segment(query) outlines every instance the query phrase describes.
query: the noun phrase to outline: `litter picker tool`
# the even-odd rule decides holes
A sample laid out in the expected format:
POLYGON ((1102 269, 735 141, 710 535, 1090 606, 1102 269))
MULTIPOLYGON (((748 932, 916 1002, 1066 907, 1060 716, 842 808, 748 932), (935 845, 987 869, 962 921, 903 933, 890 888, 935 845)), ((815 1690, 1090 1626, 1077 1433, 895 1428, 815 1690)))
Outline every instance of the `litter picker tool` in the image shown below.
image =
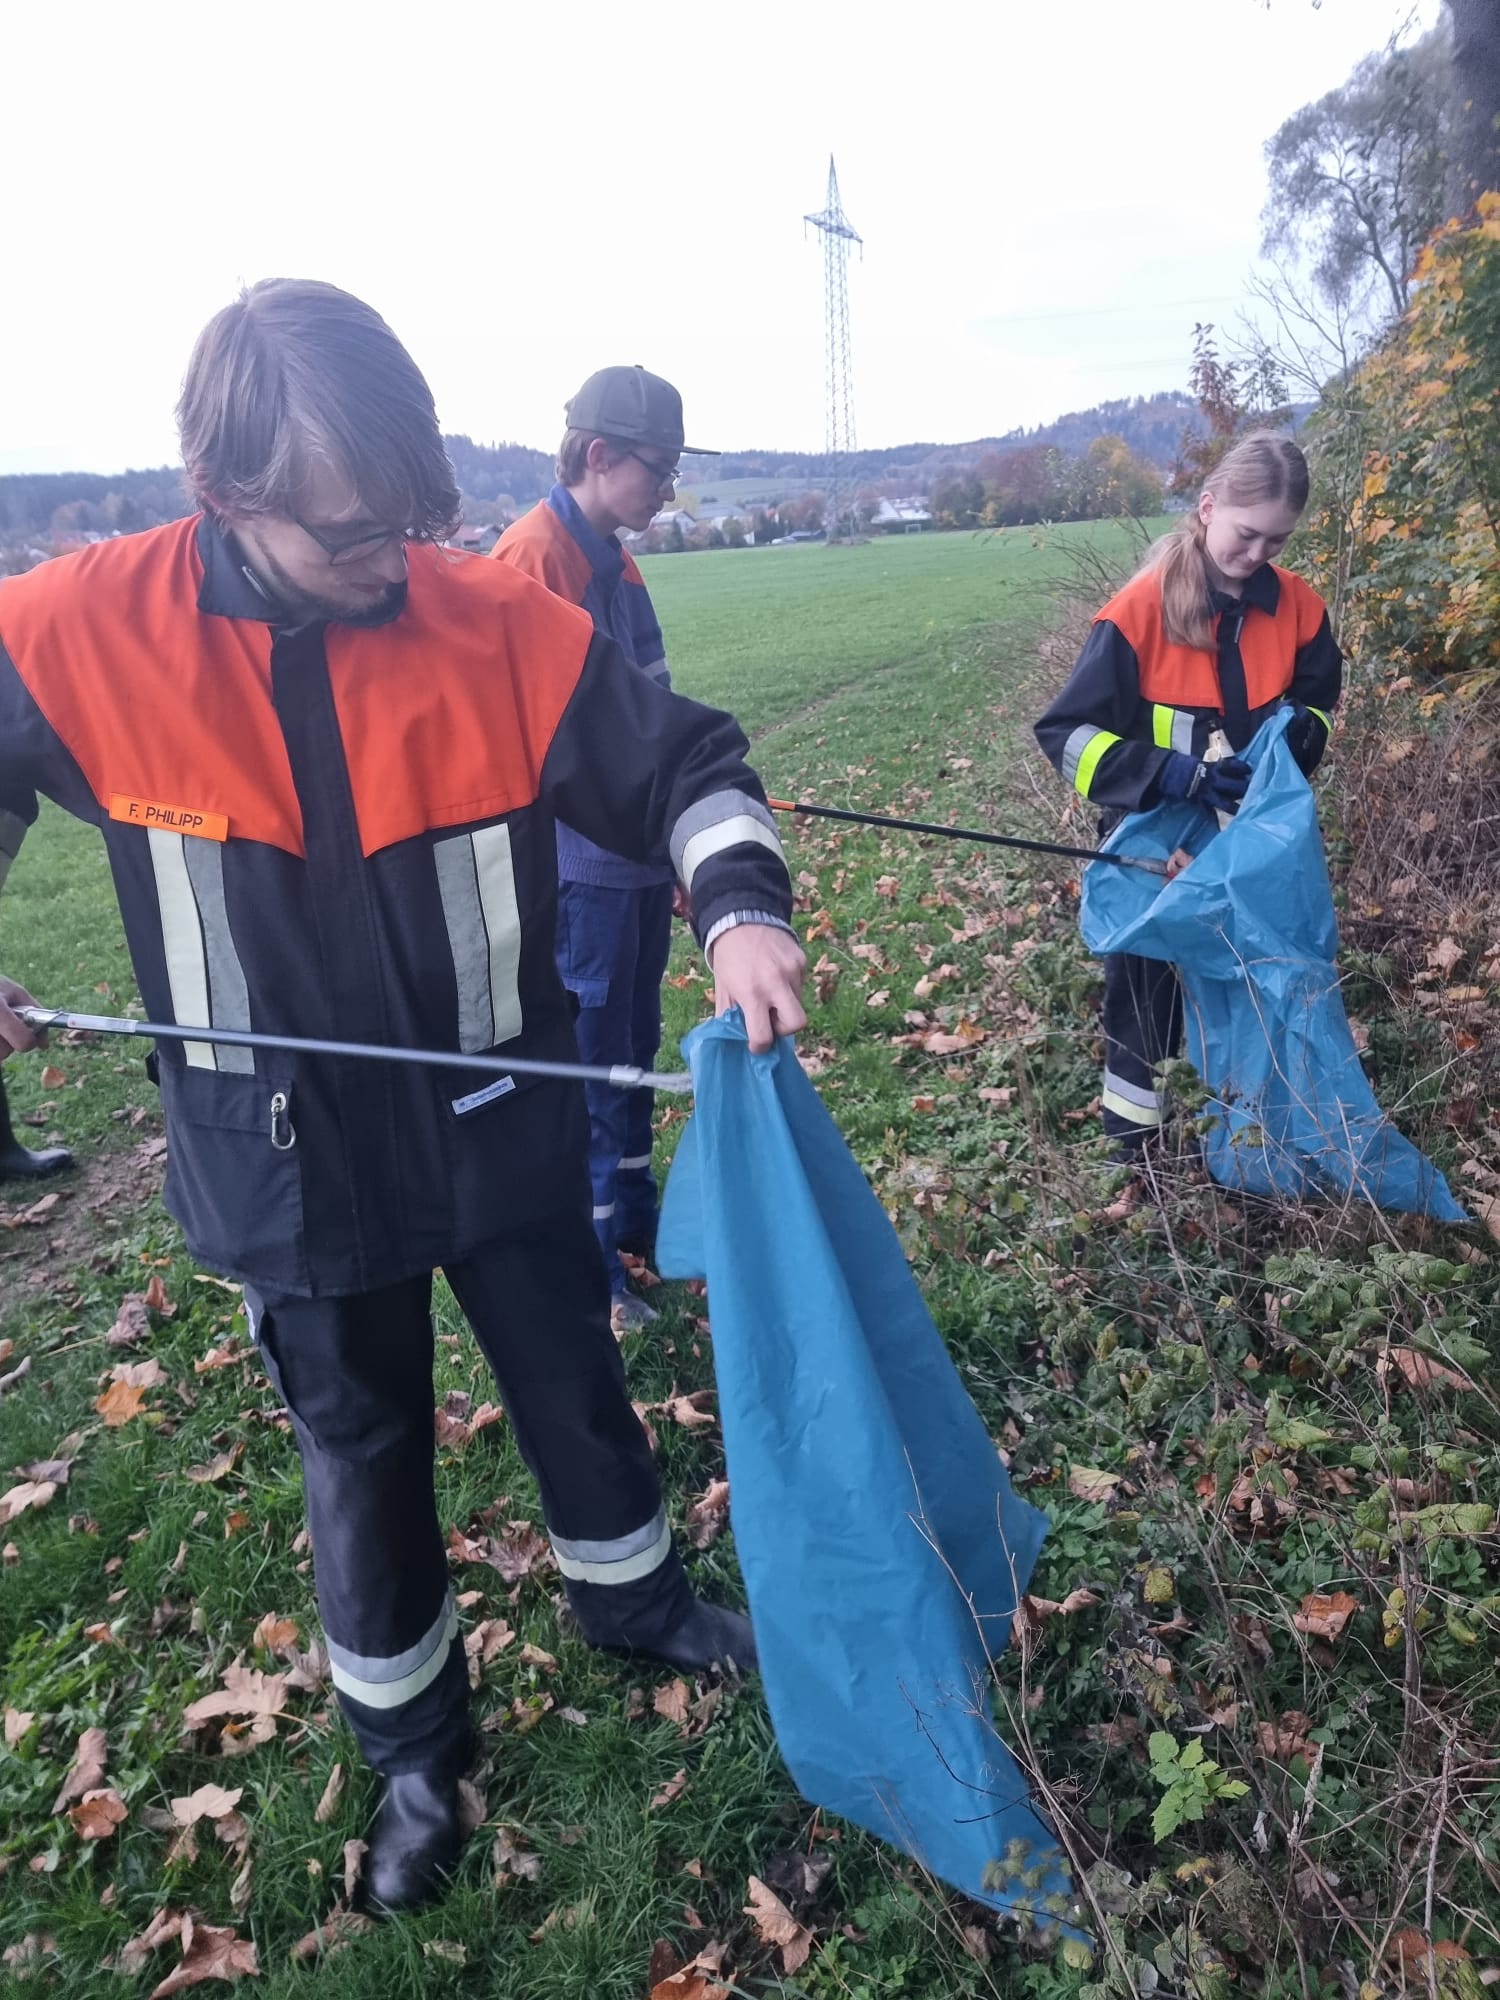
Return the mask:
POLYGON ((767 802, 771 809, 852 823, 1061 856, 1091 862, 1101 862, 1138 868, 1166 878, 1167 862, 1148 857, 1119 854, 915 820, 770 798, 767 802))
POLYGON ((197 1042, 314 1055, 473 1070, 495 1076, 526 1074, 604 1083, 622 1090, 643 1088, 690 1095, 693 1081, 688 1073, 654 1073, 629 1065, 607 1066, 389 1046, 289 1036, 253 1031, 159 1023, 117 1017, 97 1016, 27 1004, 12 1010, 33 1028, 72 1030, 184 1042, 197 1042))

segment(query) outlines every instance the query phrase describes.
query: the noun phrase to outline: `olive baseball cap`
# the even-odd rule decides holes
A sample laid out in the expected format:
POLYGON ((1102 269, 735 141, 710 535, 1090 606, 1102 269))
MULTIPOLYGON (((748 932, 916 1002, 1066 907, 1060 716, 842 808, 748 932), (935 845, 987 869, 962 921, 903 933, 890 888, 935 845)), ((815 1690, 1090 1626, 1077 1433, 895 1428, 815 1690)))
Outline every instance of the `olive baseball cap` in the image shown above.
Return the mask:
POLYGON ((685 446, 681 395, 671 383, 638 365, 605 367, 591 375, 565 407, 568 427, 632 443, 651 445, 670 452, 718 455, 707 448, 685 446))

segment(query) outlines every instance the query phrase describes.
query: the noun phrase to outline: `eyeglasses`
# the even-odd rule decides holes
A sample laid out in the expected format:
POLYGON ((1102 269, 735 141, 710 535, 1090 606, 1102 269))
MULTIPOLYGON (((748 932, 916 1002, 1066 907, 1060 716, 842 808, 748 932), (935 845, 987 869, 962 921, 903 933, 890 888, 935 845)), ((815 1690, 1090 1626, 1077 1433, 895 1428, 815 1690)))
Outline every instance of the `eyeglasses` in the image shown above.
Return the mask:
POLYGON ((327 556, 331 566, 348 565, 375 554, 394 541, 406 539, 409 531, 405 529, 382 529, 368 531, 351 540, 339 540, 294 515, 294 523, 317 544, 327 556))
POLYGON ((658 485, 670 484, 674 486, 681 481, 682 473, 679 463, 666 466, 646 458, 637 451, 628 450, 626 455, 636 460, 655 476, 658 485))

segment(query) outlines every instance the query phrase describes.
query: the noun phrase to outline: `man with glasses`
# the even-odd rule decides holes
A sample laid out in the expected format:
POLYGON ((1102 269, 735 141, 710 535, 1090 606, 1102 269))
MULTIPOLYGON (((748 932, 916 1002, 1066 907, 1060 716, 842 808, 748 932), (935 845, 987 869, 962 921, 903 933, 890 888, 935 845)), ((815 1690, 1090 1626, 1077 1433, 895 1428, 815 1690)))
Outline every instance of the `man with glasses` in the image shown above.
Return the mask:
MULTIPOLYGON (((621 530, 643 531, 674 491, 685 446, 681 396, 672 384, 638 366, 613 366, 593 373, 566 406, 566 425, 551 495, 503 534, 492 553, 590 613, 597 631, 615 640, 625 662, 665 687, 670 682, 661 629, 639 568, 617 539, 621 530)), ((557 832, 559 899, 557 945, 559 969, 578 1006, 577 1035, 586 1062, 653 1067, 661 1032, 660 991, 669 953, 674 891, 672 872, 626 859, 559 821, 557 832)), ((655 1318, 646 1302, 628 1291, 622 1253, 650 1259, 654 1251, 658 1195, 651 1169, 653 1104, 647 1092, 624 1094, 593 1084, 587 1087, 594 1222, 611 1276, 613 1322, 619 1333, 655 1318)))
MULTIPOLYGON (((756 1660, 747 1619, 692 1595, 609 1322, 606 1278, 590 1222, 585 1100, 572 1081, 245 1049, 211 1039, 221 1029, 568 1062, 577 1056, 569 1002, 557 972, 555 819, 689 886, 721 1007, 742 1006, 753 1049, 804 1025, 789 881, 770 813, 733 718, 686 700, 631 667, 580 611, 516 572, 442 548, 460 508, 428 384, 374 310, 330 285, 276 279, 242 293, 199 336, 177 414, 195 517, 93 546, 0 582, 0 848, 11 854, 44 795, 103 832, 146 1017, 206 1030, 155 1052, 169 1147, 164 1198, 198 1260, 242 1283, 250 1332, 294 1424, 332 1677, 345 1717, 384 1784, 366 1862, 366 1893, 378 1908, 407 1909, 437 1894, 463 1843, 457 1783, 470 1751, 467 1664, 434 1495, 432 1275, 440 1266, 498 1380, 519 1448, 536 1477, 552 1554, 581 1633, 593 1645, 652 1654, 686 1671, 756 1660)), ((0 977, 0 1057, 35 1047, 24 988, 0 977)))

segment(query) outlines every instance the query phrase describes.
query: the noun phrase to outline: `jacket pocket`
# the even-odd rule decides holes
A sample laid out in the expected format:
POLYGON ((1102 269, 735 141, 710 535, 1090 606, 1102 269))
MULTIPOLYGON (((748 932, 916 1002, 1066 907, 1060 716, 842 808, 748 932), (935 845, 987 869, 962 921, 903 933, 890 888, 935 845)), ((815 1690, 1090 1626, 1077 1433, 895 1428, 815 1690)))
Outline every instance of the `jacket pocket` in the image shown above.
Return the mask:
POLYGON ((303 1205, 295 1096, 289 1078, 200 1069, 165 1060, 160 1065, 160 1084, 168 1137, 168 1165, 163 1197, 197 1258, 233 1275, 296 1288, 306 1283, 303 1205))

